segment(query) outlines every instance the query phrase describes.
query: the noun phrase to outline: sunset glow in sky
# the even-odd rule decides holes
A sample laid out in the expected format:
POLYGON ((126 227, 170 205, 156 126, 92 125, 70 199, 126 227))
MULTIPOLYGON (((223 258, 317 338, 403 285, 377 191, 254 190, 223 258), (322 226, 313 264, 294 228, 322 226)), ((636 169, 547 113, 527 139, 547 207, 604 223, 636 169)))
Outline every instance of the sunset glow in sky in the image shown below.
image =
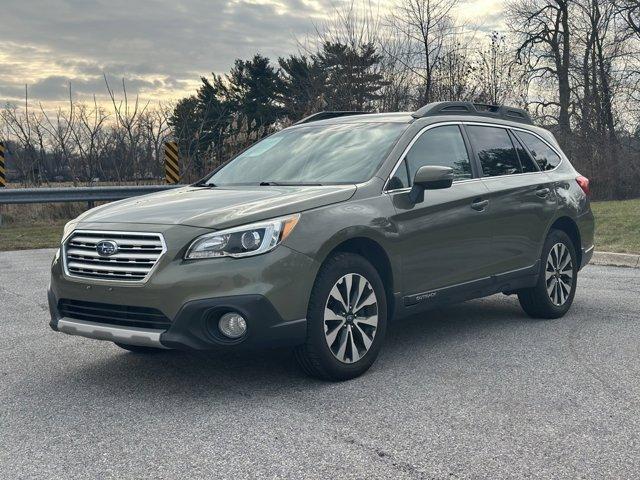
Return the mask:
MULTIPOLYGON (((125 77, 129 93, 151 100, 172 100, 193 92, 198 85, 200 75, 227 72, 235 58, 247 58, 258 52, 275 60, 279 56, 296 53, 297 42, 314 31, 314 23, 320 23, 338 2, 329 0, 190 0, 182 2, 162 0, 94 0, 3 0, 0 34, 0 103, 24 101, 25 84, 29 85, 29 94, 33 101, 55 105, 68 99, 68 86, 71 81, 74 98, 88 101, 94 94, 106 101, 105 74, 112 85, 120 89, 121 79, 125 77)), ((505 0, 465 0, 458 14, 487 32, 502 27, 502 16, 505 0)), ((383 0, 379 7, 382 13, 392 5, 392 1, 383 0)))

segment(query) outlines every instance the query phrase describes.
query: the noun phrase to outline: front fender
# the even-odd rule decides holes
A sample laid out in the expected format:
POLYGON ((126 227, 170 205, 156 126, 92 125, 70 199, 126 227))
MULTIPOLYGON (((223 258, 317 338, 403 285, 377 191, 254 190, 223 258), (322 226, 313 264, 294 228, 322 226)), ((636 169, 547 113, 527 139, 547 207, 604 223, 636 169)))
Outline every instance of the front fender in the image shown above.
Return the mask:
POLYGON ((394 286, 396 290, 401 286, 401 264, 396 240, 399 235, 395 226, 389 221, 394 212, 393 206, 388 196, 383 194, 376 197, 359 200, 353 200, 339 204, 331 205, 303 213, 298 225, 284 243, 290 248, 309 256, 319 268, 332 251, 347 241, 359 238, 363 238, 377 243, 387 254, 392 272, 394 286))

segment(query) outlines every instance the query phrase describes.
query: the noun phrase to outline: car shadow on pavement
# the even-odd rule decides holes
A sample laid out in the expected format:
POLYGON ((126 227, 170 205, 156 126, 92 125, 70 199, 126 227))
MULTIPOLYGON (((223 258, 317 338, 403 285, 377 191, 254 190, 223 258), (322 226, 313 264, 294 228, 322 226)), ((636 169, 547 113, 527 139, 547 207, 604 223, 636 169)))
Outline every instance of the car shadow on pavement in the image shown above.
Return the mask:
MULTIPOLYGON (((74 355, 74 363, 66 366, 64 370, 67 375, 57 379, 65 383, 79 384, 102 391, 178 396, 196 393, 208 396, 236 394, 245 396, 266 395, 285 390, 331 389, 334 384, 307 378, 297 365, 291 350, 284 349, 224 354, 170 351, 144 355, 127 352, 109 344, 91 341, 91 345, 83 344, 83 349, 109 349, 108 354, 102 350, 93 355, 74 355)), ((527 318, 514 301, 489 296, 489 299, 477 300, 424 313, 390 324, 382 353, 370 371, 355 382, 366 382, 370 376, 398 376, 418 357, 425 357, 434 349, 441 350, 462 341, 471 341, 475 336, 500 329, 512 324, 522 324, 527 318)))

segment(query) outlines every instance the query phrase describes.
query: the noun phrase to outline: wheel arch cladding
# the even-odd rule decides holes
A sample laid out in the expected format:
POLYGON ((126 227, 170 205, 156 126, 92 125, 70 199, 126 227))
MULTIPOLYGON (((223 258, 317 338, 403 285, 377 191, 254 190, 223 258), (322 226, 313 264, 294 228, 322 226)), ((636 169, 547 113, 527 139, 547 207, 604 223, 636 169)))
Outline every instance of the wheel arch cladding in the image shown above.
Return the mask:
POLYGON ((581 265, 582 257, 582 248, 580 232, 578 227, 575 221, 569 217, 564 216, 555 220, 551 226, 549 231, 554 230, 560 230, 566 233, 572 241, 576 253, 578 266, 581 265))
POLYGON ((328 254, 325 259, 338 252, 346 252, 356 254, 361 256, 371 263, 381 277, 387 299, 387 318, 391 320, 395 307, 393 271, 390 259, 386 251, 379 243, 372 239, 367 237, 355 237, 344 241, 335 246, 328 254))

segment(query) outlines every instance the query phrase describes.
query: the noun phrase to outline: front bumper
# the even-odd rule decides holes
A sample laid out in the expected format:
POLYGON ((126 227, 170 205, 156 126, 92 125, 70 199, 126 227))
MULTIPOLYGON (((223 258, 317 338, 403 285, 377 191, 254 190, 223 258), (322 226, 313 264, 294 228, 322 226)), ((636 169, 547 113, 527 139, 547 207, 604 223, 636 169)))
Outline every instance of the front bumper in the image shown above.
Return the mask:
POLYGON ((248 295, 207 299, 189 302, 183 306, 167 330, 123 326, 64 317, 58 308, 58 299, 50 289, 48 295, 51 318, 50 326, 53 330, 72 335, 127 344, 152 347, 188 350, 223 350, 270 347, 291 346, 303 343, 306 336, 306 318, 287 321, 283 319, 266 297, 259 295, 248 295), (227 339, 217 330, 217 322, 221 315, 230 311, 235 311, 243 315, 247 322, 247 332, 245 336, 236 340, 227 339))
POLYGON ((168 348, 161 342, 160 338, 163 331, 159 330, 138 328, 134 327, 117 327, 108 324, 71 319, 63 317, 51 322, 57 331, 71 335, 76 335, 94 339, 103 340, 132 345, 159 348, 168 348))
MULTIPOLYGON (((116 281, 100 282, 67 276, 63 271, 61 258, 57 255, 52 264, 49 297, 52 329, 65 333, 135 345, 201 350, 290 345, 303 343, 306 333, 306 316, 308 301, 319 265, 312 259, 283 245, 266 254, 238 259, 229 258, 188 261, 183 260, 184 250, 191 240, 208 230, 192 227, 176 226, 159 229, 157 225, 137 226, 147 231, 163 233, 167 244, 167 251, 148 280, 140 285, 124 285, 116 281), (61 299, 113 305, 154 308, 168 319, 170 326, 165 330, 137 328, 65 317, 59 311, 58 304, 61 299), (216 316, 231 310, 237 311, 245 316, 248 325, 247 334, 239 341, 230 341, 216 334, 217 320, 216 316)), ((123 225, 83 225, 82 229, 124 230, 123 225)))

